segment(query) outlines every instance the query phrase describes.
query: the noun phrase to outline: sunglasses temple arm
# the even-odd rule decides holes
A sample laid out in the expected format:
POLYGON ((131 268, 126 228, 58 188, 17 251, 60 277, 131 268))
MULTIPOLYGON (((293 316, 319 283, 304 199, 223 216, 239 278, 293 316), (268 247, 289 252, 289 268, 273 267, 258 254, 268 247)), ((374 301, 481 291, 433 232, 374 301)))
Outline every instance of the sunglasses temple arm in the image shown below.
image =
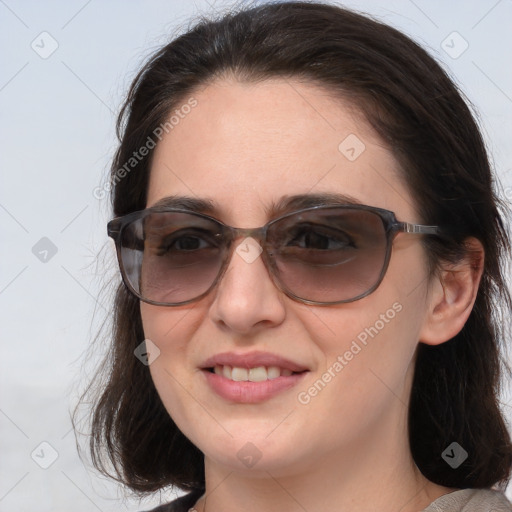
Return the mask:
POLYGON ((400 224, 400 230, 407 233, 420 234, 439 234, 441 229, 437 226, 433 226, 414 224, 405 222, 400 224))

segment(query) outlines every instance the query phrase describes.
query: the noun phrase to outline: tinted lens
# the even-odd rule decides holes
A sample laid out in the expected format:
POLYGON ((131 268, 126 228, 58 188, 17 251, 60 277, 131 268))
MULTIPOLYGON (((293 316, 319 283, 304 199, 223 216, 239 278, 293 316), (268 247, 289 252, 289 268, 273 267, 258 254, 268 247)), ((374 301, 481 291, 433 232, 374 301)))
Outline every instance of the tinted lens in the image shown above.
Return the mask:
POLYGON ((159 303, 174 304, 194 299, 206 292, 214 282, 221 268, 225 252, 224 239, 221 225, 209 219, 192 214, 173 212, 154 212, 125 225, 121 235, 121 255, 125 274, 132 288, 145 299, 159 303))
POLYGON ((274 253, 274 263, 277 276, 283 286, 291 293, 303 299, 320 302, 334 302, 354 299, 373 289, 378 283, 385 265, 387 256, 387 238, 383 219, 376 213, 361 209, 326 209, 302 212, 279 220, 269 226, 268 241, 274 253))

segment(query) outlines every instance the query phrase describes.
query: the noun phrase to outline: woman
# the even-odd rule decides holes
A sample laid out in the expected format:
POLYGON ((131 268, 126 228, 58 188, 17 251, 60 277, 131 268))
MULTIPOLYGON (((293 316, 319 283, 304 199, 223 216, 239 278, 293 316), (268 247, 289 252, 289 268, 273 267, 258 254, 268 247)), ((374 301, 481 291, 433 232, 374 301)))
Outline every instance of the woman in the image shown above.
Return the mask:
POLYGON ((510 476, 512 445, 498 402, 503 319, 512 306, 500 266, 511 245, 500 213, 485 148, 476 123, 453 83, 427 53, 397 30, 339 7, 312 3, 292 2, 265 5, 200 23, 156 53, 136 77, 118 121, 120 143, 112 168, 114 218, 107 227, 116 244, 123 279, 116 294, 112 353, 107 363, 108 381, 95 408, 91 446, 95 464, 106 472, 109 459, 120 482, 143 494, 174 485, 190 494, 156 510, 234 511, 241 510, 461 511, 512 511, 502 492, 510 476))

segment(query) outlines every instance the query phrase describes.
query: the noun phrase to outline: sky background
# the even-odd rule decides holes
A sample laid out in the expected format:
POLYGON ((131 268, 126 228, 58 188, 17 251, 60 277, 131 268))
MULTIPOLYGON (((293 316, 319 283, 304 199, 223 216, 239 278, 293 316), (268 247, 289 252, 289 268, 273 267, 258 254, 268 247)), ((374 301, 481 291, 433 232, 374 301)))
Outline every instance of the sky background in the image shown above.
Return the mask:
MULTIPOLYGON (((123 491, 80 462, 71 428, 70 411, 106 347, 101 341, 90 347, 101 323, 108 318, 112 286, 117 278, 113 244, 106 235, 106 223, 111 217, 108 197, 94 192, 103 186, 116 145, 115 118, 131 80, 147 56, 187 27, 189 21, 198 15, 224 11, 232 2, 160 0, 134 1, 109 0, 33 1, 0 0, 0 219, 2 259, 0 270, 0 305, 3 356, 0 361, 0 511, 135 511, 147 509, 161 502, 159 497, 142 502, 124 497, 123 491)), ((451 1, 423 0, 360 0, 339 3, 371 14, 405 32, 429 50, 448 70, 475 107, 503 189, 502 198, 512 201, 512 30, 512 0, 451 1)), ((506 392, 503 396, 503 408, 510 422, 512 401, 506 392)))

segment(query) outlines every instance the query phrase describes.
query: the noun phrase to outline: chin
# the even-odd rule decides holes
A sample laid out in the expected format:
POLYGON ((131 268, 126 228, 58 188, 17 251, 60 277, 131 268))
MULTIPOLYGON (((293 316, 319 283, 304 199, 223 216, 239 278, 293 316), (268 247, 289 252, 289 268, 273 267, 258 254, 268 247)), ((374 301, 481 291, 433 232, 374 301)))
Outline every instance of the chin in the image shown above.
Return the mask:
POLYGON ((213 437, 205 433, 204 436, 199 436, 203 441, 196 444, 199 448, 212 463, 225 466, 227 470, 240 473, 257 475, 268 477, 268 471, 273 475, 288 473, 291 467, 300 464, 300 455, 297 450, 297 446, 303 446, 303 439, 295 439, 283 432, 280 437, 276 432, 269 434, 269 429, 258 431, 254 429, 249 430, 241 428, 230 431, 231 436, 222 430, 223 435, 213 437), (204 442, 205 437, 209 440, 204 442))

